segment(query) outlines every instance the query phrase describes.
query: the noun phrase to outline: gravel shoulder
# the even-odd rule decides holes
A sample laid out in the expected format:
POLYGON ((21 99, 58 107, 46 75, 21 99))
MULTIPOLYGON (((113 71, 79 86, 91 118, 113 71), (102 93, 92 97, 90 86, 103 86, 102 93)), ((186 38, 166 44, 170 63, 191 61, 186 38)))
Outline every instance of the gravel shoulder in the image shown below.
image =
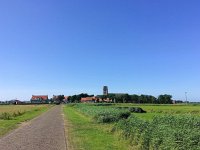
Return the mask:
POLYGON ((0 150, 66 150, 66 142, 65 137, 64 122, 62 114, 62 106, 59 105, 52 108, 48 111, 36 118, 30 121, 25 123, 20 127, 9 134, 1 138, 0 139, 0 150))

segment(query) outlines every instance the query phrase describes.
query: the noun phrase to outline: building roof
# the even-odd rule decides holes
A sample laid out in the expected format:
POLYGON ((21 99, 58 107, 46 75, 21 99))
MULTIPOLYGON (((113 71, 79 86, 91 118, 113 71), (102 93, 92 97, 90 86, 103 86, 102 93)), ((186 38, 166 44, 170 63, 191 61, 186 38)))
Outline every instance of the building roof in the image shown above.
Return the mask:
POLYGON ((95 99, 94 97, 84 97, 86 98, 81 98, 81 101, 91 101, 95 99))
POLYGON ((68 99, 69 96, 64 96, 65 99, 68 99))
POLYGON ((42 100, 48 100, 48 95, 32 95, 31 101, 32 100, 39 100, 37 99, 42 100))

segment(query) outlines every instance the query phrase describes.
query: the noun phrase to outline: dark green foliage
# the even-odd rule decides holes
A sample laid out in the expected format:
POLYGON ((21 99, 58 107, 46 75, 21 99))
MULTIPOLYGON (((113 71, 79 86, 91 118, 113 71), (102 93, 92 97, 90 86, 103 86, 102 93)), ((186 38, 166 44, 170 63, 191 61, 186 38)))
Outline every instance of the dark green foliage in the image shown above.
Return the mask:
POLYGON ((125 110, 123 111, 117 111, 103 112, 97 113, 94 117, 95 120, 97 120, 97 122, 102 123, 106 123, 119 121, 121 119, 126 119, 130 116, 130 112, 129 111, 125 111, 125 110))
POLYGON ((118 115, 120 119, 123 118, 123 119, 127 119, 131 114, 129 111, 123 111, 118 113, 120 114, 118 115))
POLYGON ((142 109, 143 108, 137 107, 130 107, 127 109, 131 112, 138 113, 145 113, 147 112, 142 109))
POLYGON ((135 108, 134 107, 130 107, 128 108, 130 112, 135 112, 135 108))
POLYGON ((159 95, 158 98, 155 97, 151 95, 143 95, 145 94, 140 95, 132 94, 134 95, 124 94, 108 94, 107 96, 105 95, 100 95, 97 97, 104 99, 108 98, 112 100, 112 102, 117 103, 141 103, 158 104, 172 104, 172 96, 170 95, 165 94, 163 95, 159 95))
POLYGON ((172 96, 170 95, 164 94, 166 95, 160 95, 157 100, 159 104, 172 104, 172 96))
MULTIPOLYGON (((99 102, 99 99, 105 99, 109 98, 112 102, 113 103, 141 103, 158 104, 172 104, 172 96, 170 95, 165 94, 163 95, 159 95, 158 98, 155 97, 151 95, 143 95, 145 94, 140 95, 132 94, 134 95, 124 94, 110 94, 106 95, 98 95, 97 97, 97 101, 95 102, 99 102)), ((89 95, 86 93, 81 93, 81 94, 70 96, 68 98, 68 102, 73 103, 79 103, 81 100, 81 98, 88 97, 92 97, 95 95, 89 95)), ((61 100, 64 99, 64 95, 61 95, 61 100)))
POLYGON ((146 113, 146 111, 139 107, 115 107, 119 109, 124 109, 128 110, 132 113, 146 113))
POLYGON ((95 114, 94 118, 97 122, 102 123, 106 123, 113 122, 117 121, 118 118, 114 115, 110 113, 100 113, 96 115, 95 114))
POLYGON ((64 102, 63 100, 65 99, 64 95, 56 95, 58 96, 54 96, 50 101, 54 104, 57 104, 58 105, 64 102))
POLYGON ((95 95, 89 95, 86 93, 81 93, 81 94, 70 96, 68 97, 68 101, 71 103, 79 103, 81 99, 82 98, 87 97, 91 97, 95 95))

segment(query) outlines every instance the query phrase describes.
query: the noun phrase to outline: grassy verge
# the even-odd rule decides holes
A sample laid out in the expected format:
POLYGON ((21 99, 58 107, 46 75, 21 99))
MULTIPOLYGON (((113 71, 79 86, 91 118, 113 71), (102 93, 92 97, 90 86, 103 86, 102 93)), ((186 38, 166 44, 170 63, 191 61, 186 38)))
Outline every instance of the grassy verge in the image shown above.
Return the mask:
POLYGON ((96 123, 86 116, 77 111, 72 107, 68 106, 64 106, 64 112, 66 121, 67 137, 68 144, 69 148, 70 149, 79 150, 77 149, 90 150, 124 150, 128 149, 128 147, 125 142, 126 141, 118 140, 120 139, 107 131, 109 130, 111 125, 110 124, 104 125, 106 124, 100 124, 96 123))
POLYGON ((25 112, 21 115, 20 116, 12 117, 12 118, 8 120, 0 119, 0 137, 4 135, 10 131, 18 127, 19 124, 21 123, 32 119, 44 112, 48 110, 48 109, 52 107, 51 105, 42 105, 38 106, 35 106, 35 108, 25 112))

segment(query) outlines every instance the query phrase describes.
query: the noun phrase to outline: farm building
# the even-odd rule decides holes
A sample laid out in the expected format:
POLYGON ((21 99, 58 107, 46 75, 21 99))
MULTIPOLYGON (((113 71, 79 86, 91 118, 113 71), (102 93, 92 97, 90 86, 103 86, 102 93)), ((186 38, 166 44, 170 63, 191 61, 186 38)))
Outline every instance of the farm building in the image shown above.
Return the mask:
POLYGON ((48 95, 33 95, 32 94, 31 103, 35 103, 39 104, 40 103, 49 103, 48 95))
POLYGON ((12 104, 18 105, 19 104, 23 104, 23 102, 19 100, 13 100, 12 104))
POLYGON ((108 102, 109 103, 113 101, 113 100, 107 97, 104 97, 104 95, 97 95, 96 98, 96 102, 108 102))
POLYGON ((68 101, 68 97, 70 96, 64 96, 64 102, 67 103, 68 101))
POLYGON ((81 98, 81 102, 85 103, 92 102, 92 103, 96 102, 96 97, 83 97, 85 98, 81 98))

